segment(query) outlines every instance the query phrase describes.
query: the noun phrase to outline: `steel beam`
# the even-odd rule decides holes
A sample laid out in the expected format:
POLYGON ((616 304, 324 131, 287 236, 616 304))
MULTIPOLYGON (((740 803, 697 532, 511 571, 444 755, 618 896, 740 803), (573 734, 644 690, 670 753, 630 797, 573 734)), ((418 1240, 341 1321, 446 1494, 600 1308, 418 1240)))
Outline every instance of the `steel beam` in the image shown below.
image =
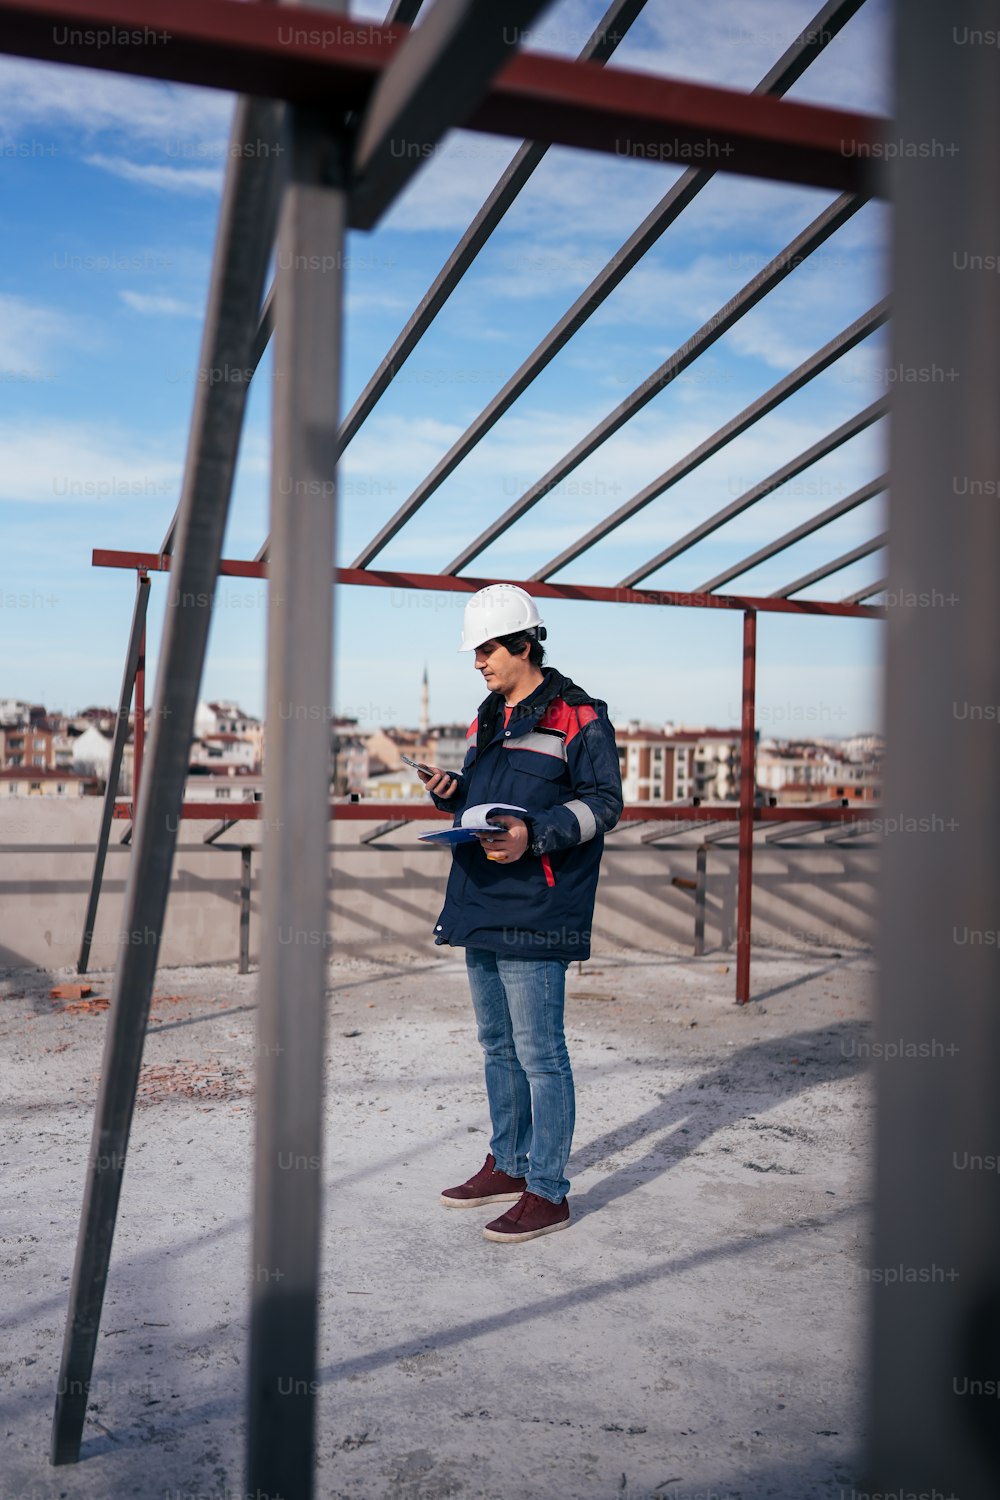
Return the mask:
POLYGON ((872 166, 882 160, 887 123, 877 118, 614 68, 599 74, 586 66, 526 53, 510 64, 490 94, 467 120, 467 128, 517 135, 583 149, 669 163, 693 159, 713 161, 717 170, 864 195, 885 192, 881 172, 872 166))
POLYGON ((822 512, 788 531, 772 542, 722 572, 702 587, 707 592, 743 574, 846 514, 884 491, 889 483, 887 473, 861 487, 822 512))
MULTIPOLYGON (((408 804, 396 799, 353 803, 335 802, 328 806, 328 818, 355 821, 374 821, 394 818, 407 821, 424 821, 448 818, 448 814, 440 813, 430 806, 415 801, 408 804)), ((736 803, 711 804, 689 809, 681 813, 649 803, 627 804, 619 822, 636 824, 664 818, 687 822, 711 823, 739 819, 739 809, 736 803)), ((839 810, 817 810, 820 804, 804 804, 797 806, 754 808, 754 820, 760 822, 801 821, 804 812, 837 823, 848 823, 867 818, 869 813, 856 807, 839 810)), ((216 802, 184 802, 181 812, 182 817, 203 821, 218 821, 220 805, 216 802)), ((258 821, 264 818, 263 803, 246 803, 246 812, 234 821, 258 821)))
POLYGON ((478 0, 435 0, 421 26, 412 31, 380 76, 358 127, 351 172, 351 222, 356 228, 371 229, 437 147, 445 132, 462 124, 519 45, 521 34, 552 0, 504 0, 503 7, 483 7, 478 0))
MULTIPOLYGON (((633 586, 669 563, 796 476, 868 427, 886 412, 889 404, 884 399, 875 402, 820 440, 701 523, 622 580, 624 586, 633 586)), ((727 576, 736 577, 742 569, 735 569, 727 576)), ((705 585, 707 592, 713 585, 705 585)))
MULTIPOLYGON (((657 811, 657 821, 666 822, 671 821, 668 810, 672 809, 697 807, 701 805, 701 798, 686 797, 656 804, 657 811)), ((661 838, 673 836, 674 831, 669 828, 658 827, 640 836, 640 843, 651 843, 661 838)), ((673 818, 673 821, 681 822, 685 820, 673 818)))
MULTIPOLYGON (((172 599, 166 613, 158 672, 148 770, 143 779, 124 906, 123 928, 108 1020, 53 1423, 51 1457, 56 1465, 78 1460, 167 894, 188 766, 188 756, 237 449, 239 399, 229 381, 197 384, 183 486, 172 599)), ((259 146, 273 140, 281 107, 270 102, 240 102, 236 110, 201 352, 201 365, 232 369, 244 366, 256 322, 272 239, 275 201, 273 160, 259 146)))
POLYGON ((888 578, 884 577, 873 584, 867 585, 863 588, 854 592, 846 597, 842 602, 850 604, 856 604, 873 597, 884 591, 888 585, 888 578))
POLYGON ((379 824, 375 829, 364 835, 358 840, 362 844, 373 844, 387 834, 405 826, 409 820, 404 818, 394 818, 379 824))
POLYGON ((135 703, 133 741, 133 780, 132 790, 133 812, 138 808, 145 740, 145 668, 146 634, 144 626, 141 634, 135 681, 135 703))
MULTIPOLYGON (((799 613, 874 619, 884 618, 885 611, 875 607, 839 602, 788 599, 766 596, 730 595, 646 589, 632 590, 618 587, 504 579, 347 568, 331 569, 331 578, 340 584, 386 588, 471 593, 491 582, 515 582, 536 597, 592 602, 743 610, 750 607, 760 612, 799 613)), ((141 565, 153 571, 170 570, 169 556, 95 548, 92 555, 95 566, 130 567, 141 565)), ((219 563, 219 573, 223 576, 268 578, 268 563, 227 559, 219 563)))
POLYGON ((787 598, 814 583, 830 576, 862 558, 870 555, 888 544, 889 533, 885 532, 826 563, 776 592, 773 597, 787 598))
POLYGON ((737 915, 737 954, 736 999, 739 1004, 748 1003, 750 996, 752 878, 754 814, 765 810, 755 808, 756 765, 755 690, 757 615, 752 609, 744 613, 743 638, 741 743, 737 915))
MULTIPOLYGON (((679 157, 711 160, 719 170, 853 192, 882 191, 871 164, 882 159, 885 122, 866 115, 620 69, 604 70, 542 54, 515 56, 462 124, 472 130, 672 163, 679 157)), ((0 34, 5 52, 50 61, 67 61, 66 32, 77 35, 70 60, 77 65, 275 98, 318 109, 363 112, 404 39, 402 30, 367 22, 331 25, 329 12, 313 7, 296 7, 295 27, 285 27, 282 7, 268 4, 236 5, 230 0, 39 0, 0 0, 0 34), (108 28, 130 33, 144 27, 151 37, 147 44, 108 46, 108 28)))
POLYGON ((856 1490, 984 1498, 1000 1494, 997 1382, 1000 1335, 1000 1193, 998 1189, 1000 1013, 1000 787, 997 710, 1000 700, 1000 497, 1000 274, 1000 59, 997 0, 896 0, 893 79, 899 139, 910 146, 894 166, 893 295, 896 315, 890 368, 904 373, 893 392, 889 563, 890 609, 885 678, 886 770, 882 818, 909 820, 882 845, 876 1031, 871 1068, 876 1095, 875 1228, 870 1267, 906 1269, 894 1285, 886 1271, 868 1277, 872 1362, 868 1374, 868 1458, 856 1490))
POLYGON ((117 793, 117 789, 128 726, 128 715, 143 647, 150 583, 148 575, 140 570, 137 577, 133 614, 122 679, 113 741, 91 881, 77 966, 78 974, 87 973, 117 793))
POLYGON ((385 26, 400 25, 411 26, 416 18, 421 6, 422 0, 393 0, 386 17, 385 26))
MULTIPOLYGON (((658 845, 667 840, 678 838, 683 833, 693 832, 684 826, 688 819, 676 818, 672 821, 679 826, 655 829, 640 836, 640 844, 658 845)), ((713 825, 709 822, 700 824, 696 831, 699 838, 711 838, 706 831, 713 825)), ((727 828, 726 836, 731 836, 733 830, 727 828)), ((676 847, 694 847, 688 845, 676 847)))
POLYGON ((889 304, 885 299, 863 315, 695 448, 688 454, 532 576, 533 580, 544 580, 567 565, 670 488, 814 378, 831 366, 837 359, 860 343, 889 318, 889 304))
MULTIPOLYGON (((765 845, 778 844, 813 833, 823 831, 827 826, 824 821, 804 821, 800 824, 788 823, 764 836, 765 845)), ((843 808, 849 805, 847 799, 839 798, 816 804, 819 807, 832 807, 843 808)))
POLYGON ((327 12, 315 6, 296 8, 294 31, 280 7, 270 4, 234 5, 231 0, 2 0, 0 7, 0 50, 14 55, 113 72, 315 105, 335 99, 346 108, 363 109, 379 76, 408 33, 404 27, 382 27, 373 23, 337 25, 327 12), (115 35, 126 39, 115 46, 115 35))
POLYGON ((872 832, 871 828, 859 823, 851 827, 834 829, 824 835, 823 843, 834 845, 846 840, 853 840, 872 832))
MULTIPOLYGON (((788 804, 761 807, 754 805, 753 816, 755 824, 782 824, 801 821, 804 813, 819 822, 841 824, 848 824, 869 819, 871 810, 848 805, 836 807, 818 803, 788 804)), ((728 815, 716 807, 716 815, 721 818, 728 815)))
MULTIPOLYGON (((711 167, 699 167, 687 169, 512 376, 476 418, 439 463, 355 559, 354 567, 366 567, 455 469, 584 324, 715 175, 711 167)), ((820 11, 755 88, 754 94, 781 97, 800 77, 857 10, 863 0, 831 0, 820 11)), ((464 553, 445 569, 457 573, 467 560, 464 553)))
POLYGON ((244 846, 240 849, 241 865, 240 890, 239 944, 239 974, 249 974, 250 966, 249 956, 250 952, 249 932, 250 928, 252 872, 252 846, 244 846))
POLYGON ((710 828, 706 831, 697 830, 703 837, 706 846, 715 845, 730 847, 733 838, 739 838, 739 823, 738 817, 728 826, 724 825, 716 830, 710 828))
MULTIPOLYGON (((269 583, 265 782, 260 934, 254 1211, 247 1423, 247 1494, 305 1500, 313 1493, 322 1176, 322 1135, 329 855, 330 735, 332 693, 333 573, 336 521, 336 434, 340 400, 343 247, 346 227, 347 139, 341 124, 295 111, 289 124, 291 179, 282 208, 276 293, 269 583)), ((300 22, 297 7, 284 13, 300 22)))
POLYGON ((206 845, 212 845, 225 833, 238 822, 242 820, 235 817, 227 817, 219 820, 217 824, 204 835, 202 841, 206 845))
POLYGON ((705 948, 705 928, 707 897, 707 847, 703 842, 696 850, 696 889, 693 954, 697 957, 703 956, 705 948))

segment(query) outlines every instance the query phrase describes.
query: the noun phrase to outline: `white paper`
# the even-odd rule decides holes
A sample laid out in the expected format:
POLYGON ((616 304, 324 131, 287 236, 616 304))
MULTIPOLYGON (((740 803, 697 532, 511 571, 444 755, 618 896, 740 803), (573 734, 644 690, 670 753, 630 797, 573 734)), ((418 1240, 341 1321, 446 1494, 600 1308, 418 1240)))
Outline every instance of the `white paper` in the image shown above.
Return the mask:
POLYGON ((487 831, 491 829, 499 829, 501 825, 491 822, 490 817, 498 813, 510 813, 518 816, 527 815, 527 809, 515 805, 496 802, 481 804, 466 809, 461 817, 459 826, 475 831, 487 831))

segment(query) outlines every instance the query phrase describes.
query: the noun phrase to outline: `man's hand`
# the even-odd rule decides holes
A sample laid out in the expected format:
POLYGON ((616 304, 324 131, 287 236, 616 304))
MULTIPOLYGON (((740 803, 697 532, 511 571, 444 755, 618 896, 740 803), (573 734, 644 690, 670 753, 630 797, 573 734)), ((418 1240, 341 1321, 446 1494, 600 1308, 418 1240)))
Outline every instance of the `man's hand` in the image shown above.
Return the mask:
POLYGON ((444 800, 451 797, 457 789, 458 784, 456 778, 450 774, 437 768, 433 768, 427 772, 417 770, 418 777, 424 783, 428 790, 444 800))
POLYGON ((528 844, 528 825, 521 819, 506 814, 489 820, 497 825, 496 833, 484 832, 476 834, 489 859, 508 864, 518 861, 526 851, 528 844))

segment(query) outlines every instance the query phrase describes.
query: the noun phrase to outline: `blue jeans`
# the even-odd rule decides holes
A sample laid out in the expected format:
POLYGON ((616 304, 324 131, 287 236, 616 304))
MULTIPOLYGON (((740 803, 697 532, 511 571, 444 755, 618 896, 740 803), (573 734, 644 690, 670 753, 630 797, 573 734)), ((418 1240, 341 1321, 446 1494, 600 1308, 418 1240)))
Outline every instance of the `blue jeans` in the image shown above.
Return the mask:
POLYGON ((493 1132, 490 1147, 498 1169, 514 1177, 526 1177, 528 1191, 558 1204, 571 1186, 565 1175, 575 1121, 574 1085, 563 1025, 565 974, 570 960, 510 957, 490 950, 466 947, 466 961, 473 1004, 485 1060, 485 1079, 493 1132))

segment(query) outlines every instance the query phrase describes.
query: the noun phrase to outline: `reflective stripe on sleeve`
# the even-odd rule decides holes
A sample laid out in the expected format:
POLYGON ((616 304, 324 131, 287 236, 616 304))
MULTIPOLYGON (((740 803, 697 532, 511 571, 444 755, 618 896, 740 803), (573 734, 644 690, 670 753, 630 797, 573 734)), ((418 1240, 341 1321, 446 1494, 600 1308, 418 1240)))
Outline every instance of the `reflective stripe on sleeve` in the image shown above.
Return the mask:
POLYGON ((581 842, 585 842, 594 837, 597 831, 597 822, 594 814, 588 805, 583 800, 575 799, 563 805, 574 814, 580 827, 581 835, 581 842))

